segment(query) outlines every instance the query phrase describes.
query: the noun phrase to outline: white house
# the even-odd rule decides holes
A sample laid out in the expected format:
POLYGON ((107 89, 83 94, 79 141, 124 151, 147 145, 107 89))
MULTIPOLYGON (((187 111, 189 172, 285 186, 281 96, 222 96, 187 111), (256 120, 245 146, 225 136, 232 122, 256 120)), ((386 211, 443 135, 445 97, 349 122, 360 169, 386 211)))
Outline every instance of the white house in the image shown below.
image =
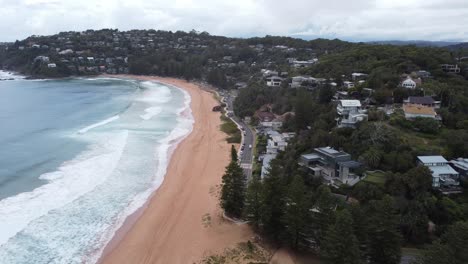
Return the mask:
POLYGON ((418 163, 427 167, 431 170, 432 174, 432 185, 434 188, 445 187, 451 187, 459 185, 459 173, 452 168, 449 163, 444 157, 440 156, 417 156, 418 163))
POLYGON ((351 74, 353 81, 355 81, 362 80, 366 78, 368 75, 364 73, 353 73, 351 74))
POLYGON ((281 84, 283 80, 281 77, 275 76, 270 77, 266 78, 266 82, 267 86, 272 87, 279 87, 281 84))
POLYGON ((415 89, 417 86, 416 82, 411 79, 412 78, 408 76, 406 80, 402 82, 401 86, 408 89, 415 89))
POLYGON ((290 86, 292 88, 298 88, 306 84, 310 86, 310 85, 314 85, 317 83, 317 79, 314 78, 309 76, 294 76, 296 77, 292 77, 292 80, 290 86))
POLYGON ((48 68, 56 68, 56 64, 54 63, 50 63, 46 66, 48 66, 48 68))
POLYGON ((361 109, 361 104, 359 100, 339 100, 337 107, 337 115, 338 113, 337 123, 338 127, 355 127, 358 122, 365 121, 367 120, 368 116, 365 110, 361 109))
POLYGON ((343 85, 346 89, 354 88, 355 86, 354 82, 346 81, 345 82, 344 80, 343 85))

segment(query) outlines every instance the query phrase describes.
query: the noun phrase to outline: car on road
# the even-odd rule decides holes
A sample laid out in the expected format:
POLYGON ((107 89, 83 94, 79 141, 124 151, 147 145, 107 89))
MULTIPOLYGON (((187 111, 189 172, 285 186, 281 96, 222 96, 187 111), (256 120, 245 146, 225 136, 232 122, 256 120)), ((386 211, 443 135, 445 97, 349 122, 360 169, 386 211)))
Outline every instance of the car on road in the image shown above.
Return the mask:
POLYGON ((250 143, 249 145, 249 149, 252 149, 252 145, 250 143))

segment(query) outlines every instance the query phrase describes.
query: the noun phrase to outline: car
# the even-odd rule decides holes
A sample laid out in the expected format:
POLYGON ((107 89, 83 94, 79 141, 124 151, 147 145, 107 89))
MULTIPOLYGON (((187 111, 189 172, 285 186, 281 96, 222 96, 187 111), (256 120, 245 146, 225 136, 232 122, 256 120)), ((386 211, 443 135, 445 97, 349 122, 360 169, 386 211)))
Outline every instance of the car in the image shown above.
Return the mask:
POLYGON ((249 145, 249 149, 252 149, 252 145, 250 143, 249 145))

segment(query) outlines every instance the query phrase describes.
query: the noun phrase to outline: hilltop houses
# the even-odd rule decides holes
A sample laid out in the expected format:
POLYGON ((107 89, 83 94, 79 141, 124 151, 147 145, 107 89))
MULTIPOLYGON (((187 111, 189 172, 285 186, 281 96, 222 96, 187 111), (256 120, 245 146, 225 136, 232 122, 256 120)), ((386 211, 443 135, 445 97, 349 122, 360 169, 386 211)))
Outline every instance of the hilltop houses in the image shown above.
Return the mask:
POLYGON ((318 80, 315 78, 308 76, 294 76, 296 77, 292 77, 290 85, 291 88, 296 88, 303 87, 312 88, 317 86, 318 84, 318 80))
POLYGON ((368 117, 366 111, 361 108, 361 102, 358 100, 339 100, 336 109, 338 117, 337 119, 337 127, 350 127, 355 128, 357 124, 362 121, 366 121, 368 117))
POLYGON ((452 168, 449 163, 444 157, 440 156, 417 156, 418 164, 425 166, 432 172, 432 188, 449 188, 458 187, 460 183, 459 180, 459 173, 452 168))
POLYGON ((330 147, 323 147, 321 148, 315 148, 313 153, 304 154, 300 156, 299 165, 305 167, 311 172, 313 176, 321 177, 324 182, 328 184, 338 186, 342 184, 347 184, 352 186, 361 180, 359 169, 361 168, 362 164, 351 159, 351 155, 345 152, 336 150, 330 147))

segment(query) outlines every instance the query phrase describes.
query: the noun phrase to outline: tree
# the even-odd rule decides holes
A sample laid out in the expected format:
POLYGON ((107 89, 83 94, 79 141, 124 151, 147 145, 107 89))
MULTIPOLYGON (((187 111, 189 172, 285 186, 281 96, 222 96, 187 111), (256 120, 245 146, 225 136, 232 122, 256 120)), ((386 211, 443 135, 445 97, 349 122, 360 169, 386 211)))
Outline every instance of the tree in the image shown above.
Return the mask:
POLYGON ((256 228, 258 228, 260 223, 261 215, 262 202, 261 198, 262 190, 262 183, 258 175, 253 175, 251 180, 248 185, 246 193, 245 206, 245 210, 244 214, 246 219, 256 228))
POLYGON ((336 200, 331 194, 329 187, 322 185, 317 188, 315 203, 313 212, 314 212, 312 219, 312 227, 315 233, 315 239, 319 247, 324 238, 325 233, 328 229, 329 225, 334 222, 335 216, 336 200))
POLYGON ((280 236, 284 229, 283 224, 281 220, 284 212, 283 207, 284 209, 284 181, 282 177, 279 166, 274 160, 271 164, 271 168, 266 177, 263 181, 262 196, 262 202, 260 222, 265 233, 275 240, 278 240, 280 236))
POLYGON ((451 226, 449 228, 446 233, 442 235, 441 239, 435 242, 424 252, 422 256, 417 263, 422 264, 464 264, 468 263, 468 251, 466 247, 468 244, 468 222, 467 221, 463 222, 458 222, 451 226))
POLYGON ((359 243, 354 233, 353 226, 353 218, 348 210, 345 209, 337 213, 336 222, 328 228, 320 252, 321 256, 327 264, 355 264, 362 263, 359 247, 359 243))
POLYGON ((369 217, 367 249, 367 254, 369 259, 369 263, 374 264, 396 264, 400 263, 401 253, 401 236, 398 230, 398 217, 394 214, 393 198, 387 195, 382 200, 372 201, 370 203, 370 207, 368 213, 369 217))
POLYGON ((302 177, 296 175, 293 180, 290 184, 286 193, 285 202, 285 212, 282 219, 285 227, 286 235, 290 245, 294 248, 298 248, 300 241, 304 239, 306 232, 306 227, 309 223, 309 211, 311 207, 310 199, 308 196, 304 182, 302 177))
POLYGON ((225 173, 222 178, 221 190, 220 201, 221 206, 228 215, 236 217, 240 217, 243 211, 245 194, 245 187, 246 179, 242 169, 237 162, 237 154, 232 154, 236 151, 232 146, 231 151, 231 158, 233 158, 227 167, 225 173))
POLYGON ((233 161, 237 161, 238 159, 237 151, 234 146, 235 145, 231 145, 231 160, 233 161))

